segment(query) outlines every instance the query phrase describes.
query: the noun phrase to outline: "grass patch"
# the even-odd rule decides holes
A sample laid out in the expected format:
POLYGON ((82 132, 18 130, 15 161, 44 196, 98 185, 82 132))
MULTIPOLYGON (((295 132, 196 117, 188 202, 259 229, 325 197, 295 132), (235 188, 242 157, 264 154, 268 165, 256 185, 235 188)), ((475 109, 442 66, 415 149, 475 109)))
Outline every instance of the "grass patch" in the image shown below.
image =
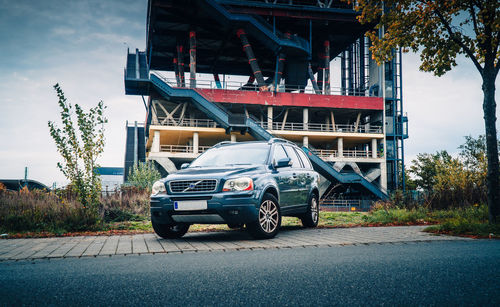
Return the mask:
POLYGON ((446 234, 484 238, 490 237, 495 238, 500 238, 500 224, 489 224, 488 219, 488 208, 485 204, 480 206, 475 206, 450 210, 441 210, 433 212, 435 218, 440 221, 439 225, 435 225, 427 228, 423 231, 434 233, 446 234))

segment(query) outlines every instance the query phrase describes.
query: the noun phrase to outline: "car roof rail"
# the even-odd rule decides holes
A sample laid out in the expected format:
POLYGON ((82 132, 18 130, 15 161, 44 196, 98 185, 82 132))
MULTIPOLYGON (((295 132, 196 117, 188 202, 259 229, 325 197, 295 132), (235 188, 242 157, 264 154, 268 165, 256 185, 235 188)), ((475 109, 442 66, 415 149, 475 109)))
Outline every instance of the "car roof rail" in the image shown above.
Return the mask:
POLYGON ((216 147, 224 145, 232 144, 234 142, 228 141, 223 141, 221 142, 220 142, 214 145, 213 147, 216 147))
POLYGON ((276 143, 279 142, 286 143, 294 145, 296 145, 296 144, 288 140, 281 138, 271 138, 270 140, 269 138, 268 144, 276 143))

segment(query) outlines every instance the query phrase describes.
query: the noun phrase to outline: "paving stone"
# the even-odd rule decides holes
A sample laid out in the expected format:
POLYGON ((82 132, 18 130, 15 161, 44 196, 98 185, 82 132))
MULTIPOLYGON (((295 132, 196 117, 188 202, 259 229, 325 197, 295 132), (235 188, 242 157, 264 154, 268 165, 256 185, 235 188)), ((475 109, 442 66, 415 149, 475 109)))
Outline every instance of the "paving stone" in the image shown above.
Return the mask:
POLYGON ((104 243, 103 247, 99 253, 99 255, 112 255, 116 254, 116 252, 119 240, 119 237, 115 236, 109 236, 111 237, 107 237, 105 242, 104 243))
POLYGON ((98 237, 92 236, 88 236, 90 237, 81 237, 79 242, 66 254, 66 257, 81 257, 83 254, 91 244, 98 237))
POLYGON ((136 235, 132 236, 132 253, 136 254, 139 253, 148 253, 148 251, 144 238, 145 237, 141 234, 142 235, 136 235))
POLYGON ((132 252, 132 240, 131 236, 120 236, 116 252, 116 254, 131 254, 132 252))
POLYGON ((145 234, 144 237, 145 242, 149 252, 152 253, 161 253, 165 252, 165 251, 162 246, 158 241, 158 237, 157 237, 153 234, 145 234))
POLYGON ((103 247, 106 240, 106 238, 104 237, 97 237, 96 239, 92 241, 92 242, 85 251, 82 255, 83 256, 97 256, 103 247))
POLYGON ((174 244, 171 240, 163 239, 159 239, 158 242, 162 245, 163 249, 167 252, 179 252, 182 251, 178 248, 176 244, 174 244))

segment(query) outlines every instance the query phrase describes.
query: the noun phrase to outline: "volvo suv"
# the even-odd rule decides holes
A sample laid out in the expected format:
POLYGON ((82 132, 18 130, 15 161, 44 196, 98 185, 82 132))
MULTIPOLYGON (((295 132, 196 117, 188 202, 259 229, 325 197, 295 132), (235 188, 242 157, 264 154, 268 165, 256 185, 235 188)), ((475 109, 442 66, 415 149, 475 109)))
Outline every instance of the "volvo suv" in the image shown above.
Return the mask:
POLYGON ((267 142, 222 142, 207 150, 190 164, 183 164, 178 172, 169 175, 153 185, 151 199, 151 218, 154 231, 163 238, 179 238, 187 232, 191 224, 226 224, 231 228, 245 227, 254 238, 272 238, 279 232, 282 216, 292 216, 300 218, 304 227, 316 227, 319 219, 319 207, 318 202, 319 192, 318 185, 319 175, 313 169, 310 161, 305 153, 293 143, 280 139, 272 139, 267 142))

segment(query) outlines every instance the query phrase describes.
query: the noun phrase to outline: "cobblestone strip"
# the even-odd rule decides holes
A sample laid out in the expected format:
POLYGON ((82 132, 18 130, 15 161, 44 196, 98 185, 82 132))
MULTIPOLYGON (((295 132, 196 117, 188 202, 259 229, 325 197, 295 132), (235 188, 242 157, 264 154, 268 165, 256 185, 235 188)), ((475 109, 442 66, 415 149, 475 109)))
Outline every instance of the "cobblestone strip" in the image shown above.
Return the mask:
POLYGON ((400 243, 445 240, 472 240, 466 238, 432 235, 421 231, 424 227, 413 226, 409 227, 383 227, 361 228, 283 230, 275 238, 268 240, 253 240, 244 232, 189 233, 181 239, 169 240, 161 238, 154 234, 148 234, 102 237, 95 236, 35 239, 16 239, 0 241, 0 261, 9 260, 89 256, 124 254, 165 253, 253 249, 288 248, 319 246, 327 246, 380 243, 400 243))

